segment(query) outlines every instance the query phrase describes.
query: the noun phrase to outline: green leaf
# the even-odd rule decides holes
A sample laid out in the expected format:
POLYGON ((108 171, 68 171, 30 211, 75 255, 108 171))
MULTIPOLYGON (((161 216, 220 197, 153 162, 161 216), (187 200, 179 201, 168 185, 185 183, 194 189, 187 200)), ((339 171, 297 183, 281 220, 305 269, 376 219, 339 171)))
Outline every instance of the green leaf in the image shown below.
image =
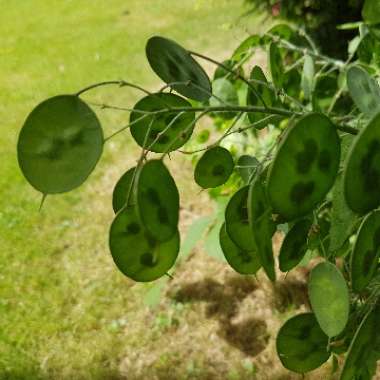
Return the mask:
POLYGON ((314 267, 310 274, 308 286, 308 291, 311 305, 320 326, 325 333, 330 337, 336 336, 343 331, 348 321, 350 304, 348 288, 345 280, 343 276, 336 266, 328 262, 323 262, 314 267))
POLYGON ((305 99, 310 100, 312 95, 314 86, 315 70, 313 58, 309 55, 305 55, 303 68, 301 81, 301 85, 304 95, 305 99))
POLYGON ((194 112, 179 113, 175 112, 164 112, 154 115, 144 115, 144 112, 151 112, 163 110, 170 108, 191 108, 191 104, 186 100, 176 95, 167 93, 157 93, 145 97, 136 104, 130 115, 130 121, 131 125, 130 130, 133 137, 140 147, 147 148, 153 152, 168 152, 176 150, 185 144, 189 139, 193 133, 195 116, 194 112))
POLYGON ((133 200, 132 183, 133 178, 135 174, 134 173, 137 168, 133 167, 123 174, 117 182, 113 191, 112 200, 113 209, 115 214, 122 208, 127 205, 127 199, 128 193, 130 190, 129 200, 128 205, 131 205, 133 200))
POLYGON ((219 236, 220 244, 221 248, 226 259, 230 266, 237 272, 241 274, 254 274, 260 269, 261 265, 259 257, 255 250, 251 250, 249 251, 242 249, 237 245, 233 241, 228 234, 226 228, 225 222, 221 227, 219 236))
POLYGON ((364 20, 368 23, 372 24, 376 24, 380 23, 380 4, 378 0, 365 0, 364 5, 362 9, 362 15, 364 20))
POLYGON ((162 295, 162 293, 168 280, 167 276, 163 277, 159 280, 160 281, 155 282, 145 294, 143 300, 145 305, 149 307, 154 308, 158 305, 161 299, 162 295))
POLYGON ((279 147, 269 171, 267 187, 268 196, 274 212, 281 215, 287 221, 309 214, 317 204, 322 201, 332 186, 338 173, 340 153, 340 141, 334 124, 323 114, 313 113, 305 116, 289 128, 279 147))
POLYGON ((357 50, 357 54, 360 62, 369 65, 373 64, 376 65, 379 63, 380 43, 377 39, 376 34, 376 30, 373 26, 371 29, 371 33, 367 34, 366 36, 362 38, 357 50))
POLYGON ((367 215, 361 224, 351 257, 351 275, 352 287, 355 292, 362 292, 370 282, 374 276, 378 267, 380 252, 380 211, 374 211, 367 215))
POLYGON ((280 250, 279 259, 279 264, 281 272, 288 272, 301 262, 307 251, 308 247, 307 243, 308 235, 310 229, 312 224, 309 219, 304 219, 297 222, 291 229, 287 234, 283 242, 280 250))
POLYGON ((231 240, 240 248, 245 251, 255 251, 255 244, 252 231, 249 225, 247 201, 248 196, 249 186, 245 186, 237 191, 231 198, 227 206, 225 213, 225 228, 231 240))
POLYGON ((102 153, 103 147, 103 134, 101 126, 94 112, 78 97, 74 95, 61 95, 46 100, 38 105, 28 116, 20 132, 17 146, 18 162, 21 170, 28 182, 37 190, 45 194, 63 193, 71 190, 81 185, 94 169, 102 153))
POLYGON ((138 213, 144 226, 151 235, 156 239, 160 241, 165 241, 170 239, 177 233, 177 229, 179 214, 179 196, 176 184, 169 171, 161 160, 150 160, 144 164, 138 173, 136 181, 136 201, 138 213))
POLYGON ((195 182, 203 188, 213 188, 224 184, 228 179, 232 173, 234 167, 234 163, 230 152, 226 149, 220 146, 216 146, 207 150, 202 156, 197 163, 194 174, 195 182))
POLYGON ((158 36, 154 36, 149 39, 146 46, 146 54, 150 65, 153 70, 163 81, 169 85, 176 91, 185 97, 203 102, 208 100, 211 95, 211 86, 209 78, 203 69, 194 59, 187 50, 172 40, 158 36))
POLYGON ((380 186, 380 112, 364 127, 356 138, 348 156, 344 170, 344 192, 346 201, 351 210, 359 214, 364 214, 377 207, 380 203, 380 194, 379 190, 380 186))
POLYGON ((215 199, 217 206, 214 215, 212 224, 209 229, 206 236, 204 243, 204 248, 208 255, 216 259, 224 262, 225 258, 222 250, 220 244, 219 233, 220 235, 220 230, 224 222, 224 218, 225 208, 228 201, 228 198, 224 196, 220 196, 215 199))
POLYGON ((232 55, 231 59, 235 61, 239 61, 243 59, 248 55, 252 53, 256 47, 260 46, 261 41, 261 37, 258 35, 252 35, 245 39, 235 50, 232 55))
POLYGON ((155 280, 164 275, 174 264, 179 251, 180 240, 178 231, 168 240, 164 242, 159 241, 153 237, 146 231, 137 214, 135 206, 130 206, 121 210, 116 216, 111 226, 109 238, 109 244, 111 253, 114 261, 119 270, 125 275, 135 281, 142 282, 146 282, 155 280))
POLYGON ((361 21, 357 21, 359 22, 354 22, 341 24, 337 26, 337 29, 340 30, 350 30, 357 29, 364 23, 361 21))
POLYGON ((312 313, 304 313, 296 316, 288 320, 281 328, 277 336, 276 343, 277 352, 280 360, 284 367, 292 371, 299 373, 304 373, 315 369, 321 366, 330 357, 330 353, 327 348, 328 344, 328 338, 321 329, 312 313))
POLYGON ((183 260, 187 256, 201 239, 203 235, 204 235, 212 220, 211 216, 205 216, 197 219, 191 224, 187 232, 186 237, 181 247, 180 255, 179 259, 183 260))
POLYGON ((379 85, 374 78, 373 78, 363 69, 356 66, 352 66, 347 72, 347 83, 350 94, 356 105, 366 116, 371 117, 380 111, 380 89, 379 85))

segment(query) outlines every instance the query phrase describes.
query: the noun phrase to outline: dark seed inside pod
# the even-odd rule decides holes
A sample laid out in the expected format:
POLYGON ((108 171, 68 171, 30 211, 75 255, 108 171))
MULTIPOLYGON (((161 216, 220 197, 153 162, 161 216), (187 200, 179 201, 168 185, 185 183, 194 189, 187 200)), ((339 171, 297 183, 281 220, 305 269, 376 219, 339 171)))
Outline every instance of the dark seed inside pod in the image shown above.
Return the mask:
POLYGON ((139 224, 134 222, 130 223, 127 227, 127 233, 130 234, 138 234, 140 232, 141 228, 139 224))
POLYGON ((331 156, 330 152, 326 149, 325 149, 321 151, 318 160, 318 167, 321 171, 325 172, 329 170, 331 165, 331 156))
POLYGON ((313 181, 310 181, 305 183, 301 182, 296 183, 292 188, 290 196, 292 201, 292 202, 296 203, 301 202, 301 203, 308 199, 311 196, 314 189, 315 185, 313 181))

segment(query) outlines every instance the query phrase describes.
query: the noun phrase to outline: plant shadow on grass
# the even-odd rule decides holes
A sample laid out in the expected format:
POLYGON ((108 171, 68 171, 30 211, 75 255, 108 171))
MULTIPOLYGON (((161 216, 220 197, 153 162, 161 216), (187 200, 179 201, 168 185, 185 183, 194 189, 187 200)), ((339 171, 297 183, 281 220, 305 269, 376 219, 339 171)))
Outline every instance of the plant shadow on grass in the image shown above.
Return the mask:
POLYGON ((289 309, 289 307, 295 307, 297 310, 301 305, 306 305, 309 310, 310 307, 308 299, 308 295, 307 284, 305 280, 295 279, 286 279, 277 281, 273 288, 274 294, 274 308, 278 311, 282 313, 289 309))
POLYGON ((240 303, 250 294, 258 288, 257 281, 252 277, 234 277, 227 279, 226 283, 222 284, 210 278, 206 278, 202 281, 193 282, 184 285, 169 296, 177 302, 185 303, 201 301, 206 302, 206 317, 218 319, 219 327, 218 335, 227 342, 247 355, 253 357, 257 355, 264 350, 268 343, 269 337, 267 330, 267 325, 265 321, 257 318, 253 318, 245 319, 241 322, 233 323, 232 319, 237 315, 240 303))

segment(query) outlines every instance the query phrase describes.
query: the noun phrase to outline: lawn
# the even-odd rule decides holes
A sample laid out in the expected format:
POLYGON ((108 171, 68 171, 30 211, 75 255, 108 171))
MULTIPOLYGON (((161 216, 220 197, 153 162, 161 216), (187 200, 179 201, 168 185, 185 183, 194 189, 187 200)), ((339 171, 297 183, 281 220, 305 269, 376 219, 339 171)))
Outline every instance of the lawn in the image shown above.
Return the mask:
MULTIPOLYGON (((86 185, 66 195, 48 197, 42 212, 38 212, 40 197, 23 179, 17 166, 16 149, 17 135, 26 116, 37 103, 50 96, 74 92, 92 83, 112 79, 125 79, 154 89, 160 84, 149 68, 144 53, 145 40, 155 33, 171 37, 188 47, 224 59, 245 35, 243 26, 253 19, 247 19, 237 27, 236 22, 243 9, 240 0, 112 0, 108 1, 92 0, 10 0, 1 2, 0 27, 0 110, 2 125, 0 159, 0 241, 1 245, 0 268, 0 379, 66 379, 169 378, 170 367, 179 363, 165 359, 168 365, 155 363, 151 378, 146 370, 137 376, 128 370, 128 354, 140 352, 143 344, 145 355, 149 355, 149 340, 155 338, 155 353, 161 335, 172 321, 167 322, 168 314, 184 313, 185 303, 167 304, 170 310, 150 309, 141 301, 150 285, 135 285, 117 272, 107 249, 107 233, 112 216, 110 199, 114 182, 136 159, 137 150, 131 145, 129 134, 121 135, 107 146, 103 159, 86 185), (158 328, 147 333, 145 316, 153 317, 153 325, 158 328)), ((131 107, 141 94, 127 89, 109 88, 94 91, 86 98, 131 107)), ((106 136, 128 121, 128 114, 98 110, 106 136)), ((196 363, 190 359, 183 365, 187 372, 183 376, 202 378, 196 363)))

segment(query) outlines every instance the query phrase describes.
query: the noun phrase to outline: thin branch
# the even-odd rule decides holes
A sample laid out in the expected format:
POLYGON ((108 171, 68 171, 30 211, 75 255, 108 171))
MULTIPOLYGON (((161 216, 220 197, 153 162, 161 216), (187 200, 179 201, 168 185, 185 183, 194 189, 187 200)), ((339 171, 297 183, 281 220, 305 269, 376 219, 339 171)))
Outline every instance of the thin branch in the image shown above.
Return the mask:
POLYGON ((78 96, 88 91, 96 88, 99 87, 111 85, 117 85, 120 87, 129 87, 140 90, 141 91, 148 95, 151 95, 151 92, 138 85, 133 84, 129 82, 122 80, 113 80, 111 81, 105 81, 93 84, 86 87, 77 92, 75 95, 78 96))
POLYGON ((208 61, 220 67, 234 75, 239 79, 246 83, 254 93, 259 99, 263 105, 265 107, 266 107, 266 103, 262 97, 255 88, 245 77, 241 75, 237 72, 233 70, 232 70, 223 64, 213 59, 199 53, 191 51, 189 51, 190 54, 198 57, 208 61))

